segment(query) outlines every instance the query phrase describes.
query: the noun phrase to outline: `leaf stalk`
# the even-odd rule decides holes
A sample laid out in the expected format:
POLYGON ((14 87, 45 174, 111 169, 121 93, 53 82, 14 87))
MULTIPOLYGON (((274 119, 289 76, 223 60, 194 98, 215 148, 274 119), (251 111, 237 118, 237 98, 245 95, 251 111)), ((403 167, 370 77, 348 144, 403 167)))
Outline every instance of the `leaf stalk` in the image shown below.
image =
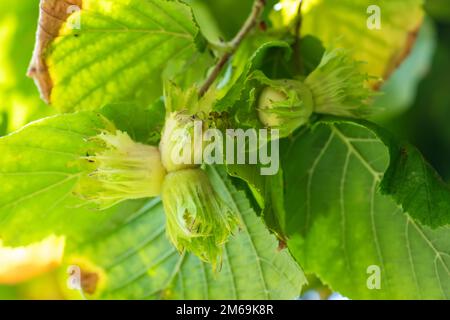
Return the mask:
POLYGON ((253 28, 257 25, 264 10, 265 4, 265 0, 255 0, 250 14, 245 22, 239 31, 236 35, 228 44, 229 50, 221 57, 208 77, 205 82, 202 86, 199 91, 199 96, 202 97, 206 93, 217 78, 225 65, 234 54, 237 50, 240 44, 253 28))

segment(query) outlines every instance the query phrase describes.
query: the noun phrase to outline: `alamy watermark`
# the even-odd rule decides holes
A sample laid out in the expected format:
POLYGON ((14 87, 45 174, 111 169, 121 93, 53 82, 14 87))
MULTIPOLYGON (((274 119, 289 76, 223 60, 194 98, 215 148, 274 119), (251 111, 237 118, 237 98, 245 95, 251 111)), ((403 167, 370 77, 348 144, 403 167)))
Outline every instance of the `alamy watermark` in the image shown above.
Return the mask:
POLYGON ((72 15, 73 14, 81 11, 81 9, 79 6, 75 5, 71 5, 67 7, 66 12, 70 17, 71 14, 72 16, 72 18, 67 21, 68 27, 73 30, 80 30, 81 28, 81 15, 79 14, 75 16, 72 15))
POLYGON ((83 290, 81 280, 82 275, 81 274, 81 270, 79 266, 75 265, 72 265, 68 267, 67 271, 68 277, 67 282, 67 286, 70 290, 74 290, 79 292, 82 298, 86 300, 86 297, 83 290))
POLYGON ((261 175, 275 175, 279 170, 279 130, 275 129, 258 129, 251 128, 246 130, 240 129, 229 129, 225 130, 225 135, 221 130, 212 128, 203 131, 203 121, 194 121, 193 138, 190 130, 184 129, 176 129, 171 137, 171 142, 175 144, 171 152, 171 158, 172 162, 178 165, 223 164, 250 164, 254 165, 258 164, 261 166, 260 171, 261 175))
POLYGON ((381 30, 381 10, 380 6, 376 5, 370 5, 367 9, 367 14, 369 14, 369 16, 367 20, 367 28, 370 30, 381 30))
POLYGON ((381 289, 381 268, 377 265, 371 265, 369 266, 368 266, 366 271, 369 276, 366 281, 366 285, 369 290, 377 290, 381 289))

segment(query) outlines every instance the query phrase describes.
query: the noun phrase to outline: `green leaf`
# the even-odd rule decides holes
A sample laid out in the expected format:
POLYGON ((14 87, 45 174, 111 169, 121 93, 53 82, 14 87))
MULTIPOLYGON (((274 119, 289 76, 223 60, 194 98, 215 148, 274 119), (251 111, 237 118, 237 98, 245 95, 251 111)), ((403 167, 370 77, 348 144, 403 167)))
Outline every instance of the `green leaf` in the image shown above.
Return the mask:
MULTIPOLYGON (((274 40, 274 36, 262 35, 248 39, 240 48, 234 57, 230 69, 230 73, 228 81, 224 81, 224 86, 220 88, 218 101, 213 108, 217 111, 226 111, 232 113, 237 126, 252 127, 257 127, 261 126, 254 104, 258 93, 255 87, 255 82, 248 77, 256 70, 262 70, 265 75, 273 79, 286 78, 294 78, 295 75, 292 69, 294 65, 291 44, 286 41, 274 40)), ((303 49, 303 63, 307 72, 308 73, 315 69, 320 62, 324 52, 320 42, 315 37, 307 36, 301 40, 301 46, 303 49)))
POLYGON ((2 155, 0 160, 0 236, 5 243, 14 246, 23 245, 40 240, 51 234, 64 235, 70 237, 73 245, 95 229, 96 224, 103 222, 113 225, 123 217, 124 209, 129 210, 135 207, 135 203, 125 203, 105 212, 100 212, 84 207, 84 202, 72 193, 80 178, 86 169, 81 157, 86 156, 93 144, 86 139, 98 134, 99 130, 105 129, 105 121, 94 113, 82 112, 77 114, 56 116, 33 123, 10 135, 0 138, 0 151, 2 155))
POLYGON ((279 238, 283 239, 285 234, 285 218, 286 214, 284 206, 284 192, 283 173, 281 169, 274 175, 264 176, 260 174, 261 166, 259 165, 243 165, 229 164, 226 166, 228 174, 240 179, 246 183, 256 201, 257 205, 261 208, 262 215, 267 225, 279 238))
POLYGON ((150 201, 129 201, 106 211, 95 211, 83 206, 84 201, 71 193, 86 168, 81 159, 92 147, 88 138, 94 136, 107 125, 103 118, 91 112, 80 112, 75 114, 57 116, 34 123, 15 133, 0 139, 0 151, 3 155, 0 161, 0 182, 2 186, 0 201, 0 234, 6 245, 24 245, 41 239, 51 234, 64 235, 67 243, 66 252, 91 260, 106 272, 107 285, 102 297, 117 298, 178 298, 185 294, 187 298, 296 298, 304 281, 303 273, 287 251, 277 252, 277 242, 269 232, 260 218, 256 217, 243 193, 236 190, 225 177, 210 167, 209 171, 214 186, 227 203, 236 207, 246 225, 227 245, 221 273, 214 274, 209 265, 201 263, 195 256, 187 255, 181 258, 165 236, 164 212, 158 199, 150 201), (184 292, 179 288, 182 284, 191 289, 184 292), (251 276, 247 273, 253 269, 251 276))
POLYGON ((378 128, 368 123, 329 119, 320 122, 311 130, 304 131, 284 144, 282 164, 285 173, 286 193, 286 223, 288 235, 292 237, 287 245, 307 272, 315 273, 335 290, 348 297, 358 299, 415 299, 424 298, 448 299, 450 290, 450 229, 448 224, 433 229, 422 225, 417 221, 431 222, 435 226, 448 223, 450 193, 448 189, 412 147, 407 146, 406 152, 378 128), (381 273, 381 289, 369 290, 366 284, 369 277, 367 268, 373 265, 379 266, 381 273), (379 193, 380 183, 386 191, 386 185, 410 194, 409 199, 401 198, 397 190, 392 196, 379 193), (437 207, 438 201, 444 201, 444 208, 437 207), (394 168, 401 171, 393 176, 394 168), (425 206, 433 202, 432 208, 425 206))
POLYGON ((156 101, 149 105, 145 105, 135 102, 130 102, 116 103, 107 105, 100 110, 101 114, 113 122, 118 129, 129 134, 132 139, 139 142, 152 145, 157 145, 160 139, 161 132, 164 125, 165 115, 165 109, 163 99, 158 98, 156 101))
POLYGON ((198 30, 189 7, 177 1, 155 0, 136 0, 128 1, 122 0, 88 1, 84 0, 81 12, 72 15, 68 21, 79 19, 81 30, 72 29, 67 25, 61 28, 59 35, 47 49, 47 62, 53 85, 50 102, 63 111, 100 108, 106 103, 138 100, 144 103, 149 103, 162 94, 161 82, 163 70, 168 61, 182 60, 192 56, 196 49, 198 30))
POLYGON ((264 58, 268 55, 271 49, 279 49, 283 51, 285 56, 289 56, 291 53, 290 45, 284 41, 271 41, 267 40, 263 41, 259 39, 262 44, 255 49, 255 43, 247 43, 242 50, 237 52, 233 65, 233 75, 225 87, 221 89, 219 98, 213 109, 220 112, 226 111, 233 114, 233 119, 237 127, 251 127, 256 128, 262 126, 258 119, 257 112, 253 105, 255 101, 255 89, 246 81, 251 72, 261 67, 264 62, 264 58))
POLYGON ((20 295, 19 294, 17 291, 18 291, 15 287, 9 286, 1 286, 0 284, 0 299, 3 300, 19 300, 20 295))
MULTIPOLYGON (((326 50, 323 46, 322 42, 317 38, 310 35, 303 36, 300 41, 301 63, 303 66, 305 75, 308 75, 316 69, 319 65, 326 50)), ((294 61, 290 61, 290 66, 294 65, 294 61)), ((291 59, 295 59, 294 55, 291 59)))
POLYGON ((228 81, 224 81, 225 84, 220 88, 218 102, 216 103, 215 110, 219 111, 223 111, 233 107, 234 103, 240 99, 244 91, 248 91, 249 89, 245 87, 245 81, 251 72, 261 67, 265 57, 265 56, 269 54, 271 48, 280 48, 283 55, 288 56, 292 53, 289 44, 284 41, 275 40, 265 37, 253 37, 244 42, 233 58, 231 68, 232 75, 228 81))
POLYGON ((152 200, 146 203, 137 212, 130 212, 128 219, 108 235, 89 240, 85 245, 72 252, 77 257, 81 256, 103 269, 106 276, 105 286, 98 297, 112 299, 211 299, 295 299, 305 281, 304 275, 287 250, 277 250, 278 243, 266 228, 263 222, 253 211, 244 193, 233 186, 222 170, 208 167, 207 171, 217 193, 231 206, 235 207, 240 214, 244 224, 241 231, 234 235, 225 246, 221 272, 214 273, 209 265, 202 262, 192 254, 179 254, 165 236, 165 220, 163 207, 159 199, 152 200))
MULTIPOLYGON (((198 8, 199 6, 203 6, 208 9, 209 13, 218 25, 220 29, 221 33, 224 38, 229 40, 234 37, 241 27, 251 10, 254 0, 241 0, 243 1, 227 0, 214 1, 208 0, 188 0, 188 3, 192 3, 193 8, 198 8)), ((267 0, 264 13, 263 14, 263 19, 265 19, 277 1, 275 0, 267 0)))
MULTIPOLYGON (((365 0, 324 0, 320 1, 312 0, 304 0, 302 11, 303 15, 302 34, 315 36, 321 40, 327 48, 337 45, 354 51, 354 58, 359 61, 367 61, 365 70, 371 75, 387 79, 389 76, 407 55, 414 42, 416 33, 420 26, 423 18, 423 0, 380 0, 375 3, 365 0), (368 10, 371 5, 376 5, 380 10, 381 29, 368 29, 368 21, 374 12, 368 10)), ((296 18, 298 1, 292 0, 282 0, 282 10, 276 13, 274 20, 280 26, 293 25, 296 18)))
POLYGON ((450 224, 450 187, 444 182, 431 165, 429 165, 418 150, 410 145, 398 146, 391 145, 391 164, 385 175, 380 187, 382 194, 391 195, 399 205, 415 219, 416 219, 422 224, 433 227, 433 228, 450 224))
POLYGON ((186 90, 194 86, 200 87, 200 86, 206 77, 209 69, 214 65, 215 61, 213 56, 210 51, 201 52, 195 51, 194 53, 182 60, 180 59, 175 59, 167 61, 167 65, 164 71, 163 78, 164 80, 168 80, 175 83, 180 87, 186 90))

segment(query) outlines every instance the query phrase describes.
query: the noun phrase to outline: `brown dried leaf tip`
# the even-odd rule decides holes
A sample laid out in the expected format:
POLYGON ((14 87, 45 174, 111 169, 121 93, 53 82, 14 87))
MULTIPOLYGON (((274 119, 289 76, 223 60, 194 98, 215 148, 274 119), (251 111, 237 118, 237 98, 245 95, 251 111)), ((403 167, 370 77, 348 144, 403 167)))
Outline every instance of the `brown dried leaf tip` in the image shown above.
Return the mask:
POLYGON ((388 64, 383 76, 383 81, 376 81, 374 87, 375 90, 379 90, 384 82, 388 80, 391 76, 400 66, 403 62, 410 54, 415 44, 418 37, 419 32, 423 22, 422 20, 417 26, 408 32, 403 48, 399 52, 395 52, 392 56, 388 64))
POLYGON ((48 46, 58 35, 60 29, 70 15, 74 10, 75 6, 81 9, 82 5, 82 0, 40 0, 40 14, 38 24, 35 47, 32 59, 27 74, 29 77, 33 78, 40 92, 42 98, 45 102, 50 103, 50 96, 53 85, 45 60, 45 51, 48 46))

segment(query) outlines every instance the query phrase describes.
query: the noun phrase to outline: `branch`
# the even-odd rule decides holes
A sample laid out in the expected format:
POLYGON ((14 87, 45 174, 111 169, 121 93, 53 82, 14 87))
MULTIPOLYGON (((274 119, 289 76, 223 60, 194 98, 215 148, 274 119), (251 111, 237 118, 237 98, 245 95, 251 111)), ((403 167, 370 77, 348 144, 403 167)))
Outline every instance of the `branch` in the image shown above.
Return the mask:
POLYGON ((300 33, 302 25, 302 10, 303 0, 300 0, 299 6, 298 6, 296 22, 295 28, 295 32, 294 53, 294 61, 296 70, 300 73, 303 71, 302 64, 302 62, 300 54, 301 49, 300 42, 301 33, 300 33))
POLYGON ((234 54, 243 40, 247 35, 257 24, 260 18, 265 6, 265 0, 255 0, 253 6, 252 10, 249 16, 243 25, 240 30, 232 40, 228 43, 229 49, 219 60, 205 82, 202 86, 199 91, 199 96, 201 97, 206 93, 217 78, 225 65, 234 54))

